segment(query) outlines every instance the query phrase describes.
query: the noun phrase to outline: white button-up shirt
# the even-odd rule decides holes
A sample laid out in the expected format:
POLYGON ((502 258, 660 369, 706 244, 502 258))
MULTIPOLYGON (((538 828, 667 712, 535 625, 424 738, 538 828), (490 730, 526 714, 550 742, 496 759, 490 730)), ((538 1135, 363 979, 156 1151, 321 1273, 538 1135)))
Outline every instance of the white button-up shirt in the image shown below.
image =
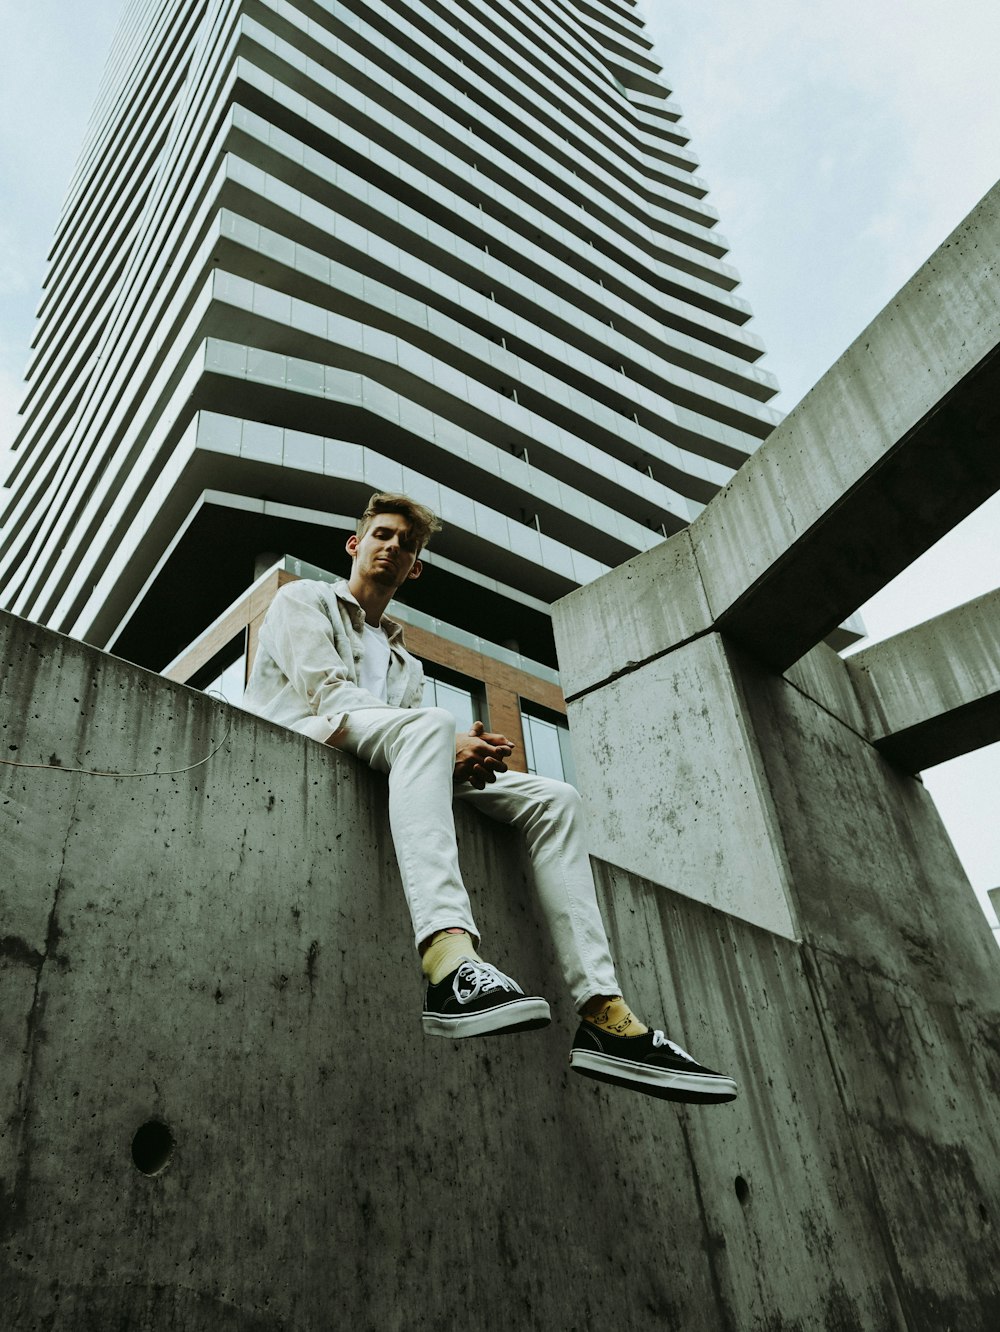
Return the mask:
POLYGON ((310 580, 299 580, 282 586, 262 622, 255 659, 243 702, 244 708, 324 743, 340 728, 347 713, 364 708, 417 707, 423 700, 423 669, 402 644, 402 625, 384 616, 381 622, 390 648, 385 701, 360 686, 361 668, 364 657, 364 613, 342 580, 334 584, 310 580))

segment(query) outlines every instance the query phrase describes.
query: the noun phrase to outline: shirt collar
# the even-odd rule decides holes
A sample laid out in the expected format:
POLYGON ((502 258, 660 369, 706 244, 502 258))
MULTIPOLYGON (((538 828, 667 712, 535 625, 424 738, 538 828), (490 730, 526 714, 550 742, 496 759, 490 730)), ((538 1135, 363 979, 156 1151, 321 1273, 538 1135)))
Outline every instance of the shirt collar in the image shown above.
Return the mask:
MULTIPOLYGON (((356 630, 360 631, 366 623, 365 612, 351 592, 347 580, 340 580, 333 585, 333 592, 346 606, 356 630)), ((401 637, 403 630, 400 623, 383 614, 379 627, 383 630, 389 643, 393 644, 401 637)))

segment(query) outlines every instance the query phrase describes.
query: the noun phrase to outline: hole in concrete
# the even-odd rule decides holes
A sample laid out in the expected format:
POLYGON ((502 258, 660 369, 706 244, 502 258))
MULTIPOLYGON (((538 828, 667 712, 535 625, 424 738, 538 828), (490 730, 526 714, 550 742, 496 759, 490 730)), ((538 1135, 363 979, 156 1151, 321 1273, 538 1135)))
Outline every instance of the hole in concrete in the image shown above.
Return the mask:
POLYGON ((746 1179, 742 1176, 738 1175, 735 1180, 734 1185, 737 1198, 741 1205, 746 1203, 749 1197, 750 1188, 746 1179))
POLYGON ((137 1169, 146 1176, 156 1175, 166 1168, 170 1161, 175 1143, 171 1130, 160 1120, 149 1120, 138 1128, 133 1138, 131 1148, 133 1161, 137 1169))
POLYGON ((990 1219, 988 1210, 984 1204, 980 1202, 978 1205, 980 1216, 984 1224, 989 1224, 990 1219))

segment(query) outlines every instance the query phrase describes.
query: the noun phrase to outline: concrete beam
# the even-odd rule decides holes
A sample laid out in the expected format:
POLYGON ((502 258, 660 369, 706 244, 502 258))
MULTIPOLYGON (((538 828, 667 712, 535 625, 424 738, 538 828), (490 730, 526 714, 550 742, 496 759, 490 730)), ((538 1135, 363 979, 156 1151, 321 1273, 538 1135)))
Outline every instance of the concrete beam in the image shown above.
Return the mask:
POLYGON ((565 695, 571 700, 709 631, 718 630, 782 673, 845 622, 851 612, 1000 487, 1000 450, 995 446, 1000 420, 1000 192, 997 185, 793 411, 688 529, 563 598, 552 607, 565 695))
POLYGON ((1000 451, 996 446, 1000 406, 1000 188, 990 192, 788 416, 691 527, 691 536, 715 626, 779 671, 788 667, 1000 486, 1000 451))
POLYGON ((898 766, 913 773, 1000 740, 1000 588, 857 654, 846 662, 864 713, 869 737, 882 754, 898 766))

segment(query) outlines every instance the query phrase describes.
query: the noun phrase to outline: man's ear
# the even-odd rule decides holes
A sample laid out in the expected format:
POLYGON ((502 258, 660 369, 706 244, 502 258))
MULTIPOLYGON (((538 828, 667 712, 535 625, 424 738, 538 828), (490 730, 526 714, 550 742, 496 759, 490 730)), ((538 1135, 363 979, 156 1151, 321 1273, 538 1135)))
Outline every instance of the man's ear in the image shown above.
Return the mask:
POLYGON ((413 580, 419 578, 423 569, 423 565, 421 560, 417 558, 408 576, 408 580, 413 580))
POLYGON ((355 558, 358 544, 358 538, 356 534, 353 534, 348 537, 345 547, 346 550, 353 560, 355 558))

